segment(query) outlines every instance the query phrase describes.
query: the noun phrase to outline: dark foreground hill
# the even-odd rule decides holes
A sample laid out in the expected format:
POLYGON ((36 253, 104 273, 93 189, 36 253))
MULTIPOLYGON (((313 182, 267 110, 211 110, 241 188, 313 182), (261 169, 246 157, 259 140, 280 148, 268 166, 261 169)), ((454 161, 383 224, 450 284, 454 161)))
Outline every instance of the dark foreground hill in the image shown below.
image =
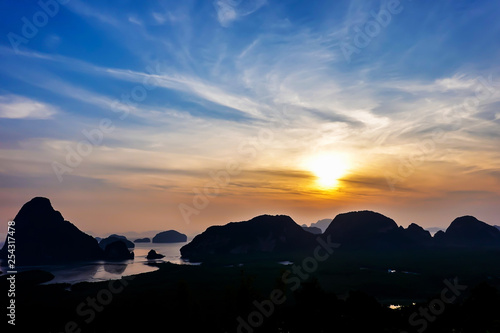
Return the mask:
MULTIPOLYGON (((333 332, 338 333, 386 332, 431 333, 455 332, 470 333, 496 333, 500 331, 500 294, 498 290, 499 279, 490 279, 487 284, 476 279, 481 275, 477 271, 487 269, 486 262, 475 265, 476 277, 468 278, 458 270, 456 280, 449 272, 450 267, 438 267, 427 274, 413 275, 362 270, 350 270, 342 265, 345 260, 340 253, 336 253, 315 270, 305 273, 286 273, 297 271, 297 267, 287 267, 277 264, 258 264, 239 267, 174 265, 169 263, 159 264, 160 270, 116 280, 72 285, 34 285, 47 279, 43 276, 34 278, 19 276, 16 298, 17 311, 16 328, 21 332, 155 332, 161 324, 166 332, 174 321, 186 332, 199 332, 272 333, 276 332, 307 333, 333 332), (400 310, 390 310, 388 304, 404 304, 400 310), (287 282, 298 279, 298 284, 287 282), (442 302, 443 295, 449 303, 442 302)), ((0 289, 7 290, 6 278, 0 275, 0 289)), ((458 265, 468 265, 474 262, 464 258, 458 265)), ((498 265, 494 265, 491 274, 499 274, 498 265)), ((498 264, 498 260, 491 256, 489 264, 498 264)), ((438 260, 447 263, 444 256, 438 260)), ((0 325, 8 326, 4 320, 0 325)))

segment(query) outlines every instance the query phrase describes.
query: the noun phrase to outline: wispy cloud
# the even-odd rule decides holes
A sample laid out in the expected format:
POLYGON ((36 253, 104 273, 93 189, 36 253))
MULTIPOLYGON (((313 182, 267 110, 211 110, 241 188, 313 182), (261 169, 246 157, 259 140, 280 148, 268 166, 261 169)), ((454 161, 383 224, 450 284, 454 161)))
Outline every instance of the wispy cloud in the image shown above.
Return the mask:
POLYGON ((16 95, 4 95, 0 97, 0 118, 17 119, 49 119, 58 113, 58 109, 54 106, 25 97, 16 95))
POLYGON ((137 25, 141 26, 143 25, 142 21, 141 21, 137 18, 133 16, 129 16, 128 19, 129 22, 137 25))
MULTIPOLYGON (((492 75, 498 85, 498 43, 493 43, 500 27, 494 14, 500 10, 498 3, 402 2, 403 9, 348 65, 338 45, 377 23, 374 13, 386 8, 387 2, 348 1, 288 2, 252 0, 90 2, 70 0, 57 17, 16 54, 7 43, 0 47, 2 88, 0 92, 0 181, 13 188, 21 177, 47 177, 45 182, 34 181, 34 189, 56 188, 51 162, 65 162, 69 147, 75 149, 83 139, 82 129, 94 130, 102 118, 111 118, 115 127, 68 178, 66 185, 86 182, 105 202, 122 188, 144 191, 165 191, 156 197, 143 191, 139 199, 127 190, 128 201, 118 194, 119 203, 154 200, 162 208, 167 198, 173 207, 181 192, 183 202, 191 202, 194 189, 210 181, 209 171, 224 170, 227 161, 240 160, 238 147, 243 143, 251 152, 263 128, 274 137, 267 146, 255 148, 255 159, 241 163, 241 174, 220 192, 238 209, 248 204, 249 213, 259 206, 268 213, 281 200, 284 214, 290 206, 289 194, 313 216, 327 211, 330 217, 332 204, 354 200, 365 210, 367 202, 410 205, 411 200, 436 196, 446 201, 446 191, 463 191, 468 197, 494 186, 500 166, 498 151, 500 94, 481 99, 470 108, 456 112, 456 108, 477 95, 477 77, 492 75), (310 186, 315 180, 303 163, 318 154, 346 153, 352 164, 351 173, 342 177, 342 192, 318 193, 310 186), (396 173, 409 163, 417 163, 413 173, 398 186, 400 197, 387 191, 385 171, 396 173), (435 147, 417 164, 421 146, 439 129, 446 139, 435 143, 435 147), (34 121, 13 121, 7 119, 51 119, 43 129, 34 121), (147 97, 126 102, 125 98, 145 93, 147 97), (237 200, 251 194, 256 201, 237 200), (124 112, 131 112, 125 121, 118 117, 124 112)), ((225 218, 228 211, 225 199, 209 207, 225 218)), ((10 30, 20 32, 19 20, 4 20, 10 30)), ((19 17, 33 15, 18 4, 19 17)), ((164 208, 150 210, 151 218, 164 208)), ((175 217, 176 206, 167 211, 175 217)), ((200 215, 205 224, 211 221, 200 215)), ((417 215, 423 211, 414 207, 417 215)))
POLYGON ((163 24, 167 22, 169 22, 173 23, 181 21, 183 19, 188 19, 182 15, 174 15, 171 11, 167 11, 163 13, 161 12, 152 12, 152 14, 151 14, 155 21, 159 24, 163 24))
POLYGON ((247 16, 255 12, 264 5, 266 4, 266 0, 216 0, 214 4, 217 14, 217 18, 222 27, 226 27, 230 26, 232 22, 236 21, 242 17, 247 16))
POLYGON ((109 13, 104 13, 101 8, 98 9, 89 5, 88 3, 78 0, 71 0, 66 6, 76 13, 82 16, 97 20, 102 23, 114 26, 118 26, 118 21, 109 13))

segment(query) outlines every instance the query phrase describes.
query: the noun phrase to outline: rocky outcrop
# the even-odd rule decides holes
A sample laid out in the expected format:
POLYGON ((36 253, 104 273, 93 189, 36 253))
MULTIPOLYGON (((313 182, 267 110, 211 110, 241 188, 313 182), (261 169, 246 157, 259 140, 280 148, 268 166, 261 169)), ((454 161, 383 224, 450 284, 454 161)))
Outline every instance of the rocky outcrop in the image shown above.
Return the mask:
POLYGON ((146 259, 151 260, 156 259, 160 259, 165 257, 165 256, 156 252, 155 250, 151 249, 148 253, 146 257, 146 259))
POLYGON ((119 261, 133 259, 134 257, 134 253, 130 251, 129 250, 127 246, 123 241, 118 240, 113 242, 106 245, 104 252, 104 259, 110 261, 119 261))
MULTIPOLYGON (((16 254, 16 265, 39 265, 68 262, 95 260, 102 258, 103 252, 95 239, 91 236, 81 231, 74 225, 64 219, 60 212, 54 210, 49 199, 37 196, 24 205, 14 219, 15 224, 16 254)), ((0 253, 0 258, 6 259, 8 252, 8 243, 6 241, 0 253)))
POLYGON ((269 215, 263 215, 254 218, 248 221, 238 222, 234 222, 221 226, 213 226, 208 228, 201 234, 197 236, 188 244, 182 247, 180 251, 183 258, 197 261, 220 256, 226 256, 242 258, 258 254, 273 255, 281 255, 286 258, 288 254, 299 252, 305 253, 311 250, 316 243, 316 236, 304 230, 289 217, 284 215, 273 216, 269 215))

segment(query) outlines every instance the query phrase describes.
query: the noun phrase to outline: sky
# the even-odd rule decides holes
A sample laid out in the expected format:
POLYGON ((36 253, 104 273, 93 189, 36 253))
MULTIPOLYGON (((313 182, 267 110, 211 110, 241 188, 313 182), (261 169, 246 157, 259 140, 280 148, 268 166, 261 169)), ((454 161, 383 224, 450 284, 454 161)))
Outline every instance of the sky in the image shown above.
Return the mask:
POLYGON ((175 229, 193 235, 211 225, 246 220, 261 214, 286 214, 302 225, 352 210, 375 210, 394 219, 400 226, 416 223, 424 227, 447 227, 457 216, 472 215, 492 225, 500 225, 500 21, 499 1, 404 1, 277 1, 271 0, 157 1, 9 0, 0 2, 0 201, 1 233, 25 202, 38 195, 50 198, 55 209, 81 229, 100 236, 115 232, 175 229))

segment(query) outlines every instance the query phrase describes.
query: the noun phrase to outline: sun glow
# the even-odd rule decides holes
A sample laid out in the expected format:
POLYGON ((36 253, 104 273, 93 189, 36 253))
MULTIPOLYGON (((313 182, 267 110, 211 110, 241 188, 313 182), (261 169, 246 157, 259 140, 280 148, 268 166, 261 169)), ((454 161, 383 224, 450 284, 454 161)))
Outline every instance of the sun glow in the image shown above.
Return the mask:
POLYGON ((324 188, 334 188, 338 187, 339 183, 339 179, 347 173, 349 168, 349 162, 346 156, 341 154, 335 153, 325 154, 315 156, 310 159, 307 163, 307 167, 317 178, 317 184, 324 188))

